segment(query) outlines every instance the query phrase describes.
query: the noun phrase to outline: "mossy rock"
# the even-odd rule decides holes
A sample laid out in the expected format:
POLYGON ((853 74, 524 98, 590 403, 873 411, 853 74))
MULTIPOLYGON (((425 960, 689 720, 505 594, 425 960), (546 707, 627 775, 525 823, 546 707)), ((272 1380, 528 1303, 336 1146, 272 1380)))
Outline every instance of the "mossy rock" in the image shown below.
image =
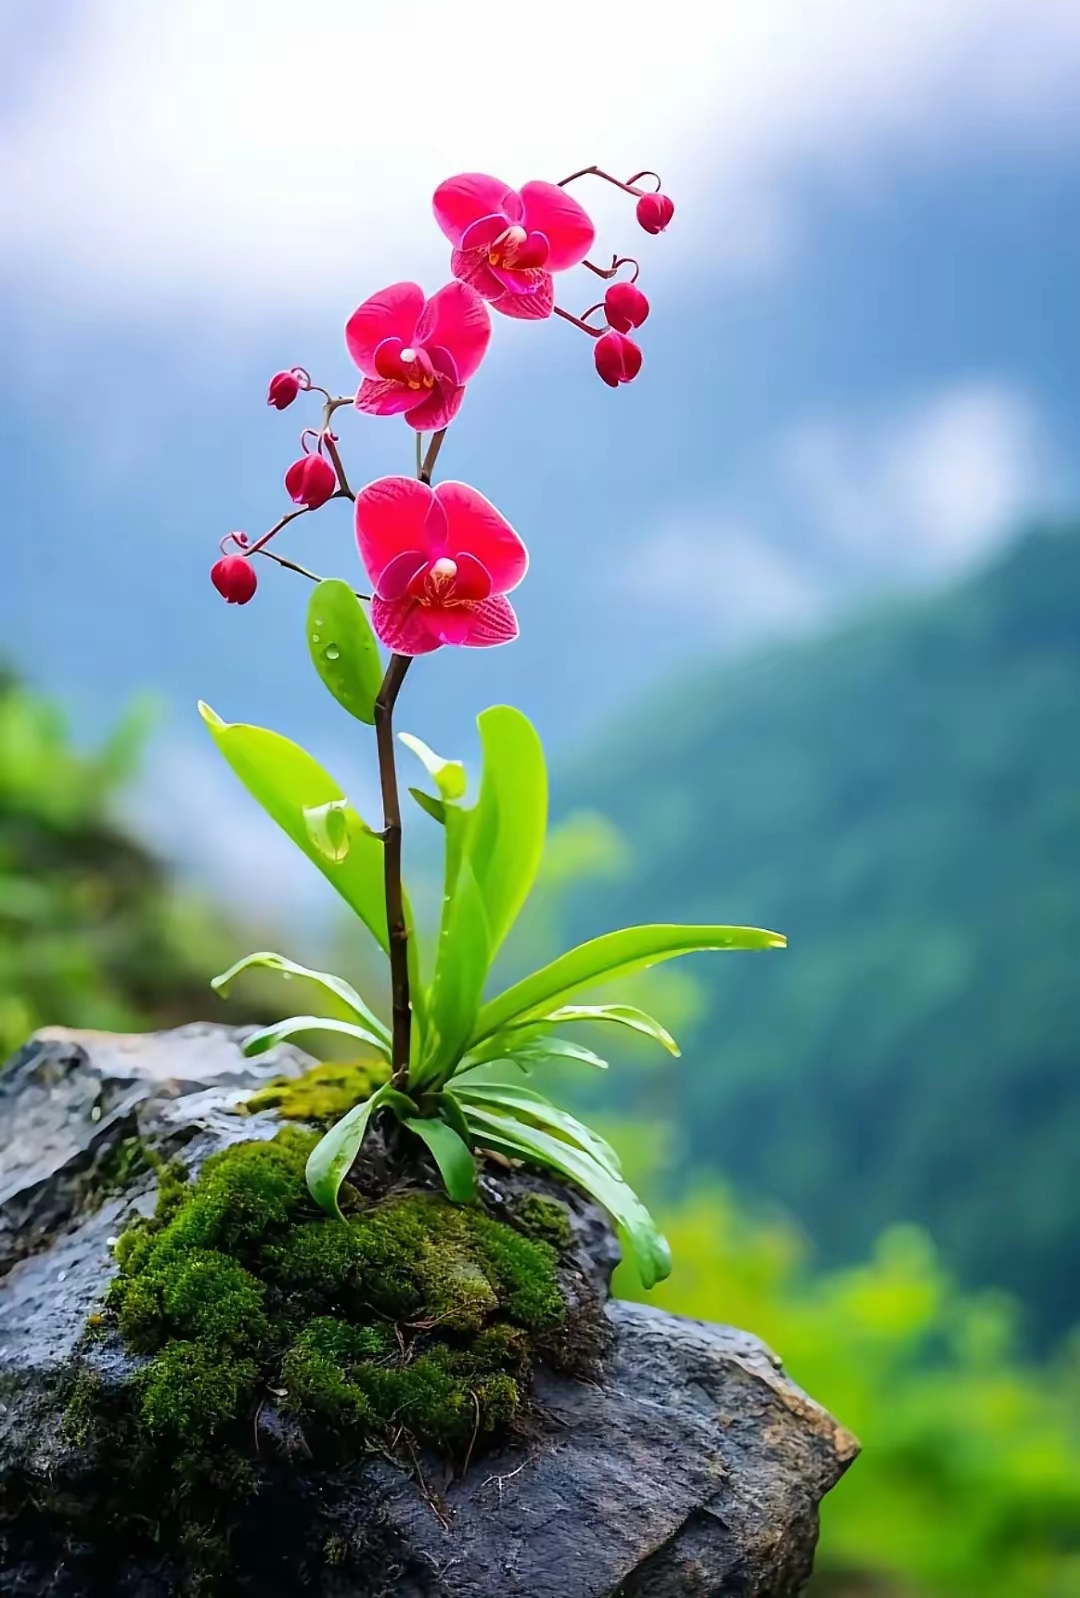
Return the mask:
POLYGON ((247 1098, 247 1109, 253 1113, 273 1109, 282 1120, 318 1125, 331 1124, 389 1080, 390 1070, 389 1064, 380 1059, 320 1062, 298 1078, 278 1077, 247 1098))
MULTIPOLYGON (((369 1202, 344 1189, 345 1220, 328 1218, 314 1207, 305 1183, 305 1165, 318 1134, 287 1125, 270 1141, 240 1143, 210 1157, 190 1183, 174 1165, 161 1169, 156 1214, 129 1227, 116 1244, 118 1272, 108 1295, 107 1318, 144 1363, 101 1427, 103 1441, 122 1439, 125 1467, 142 1474, 167 1469, 170 1481, 192 1491, 225 1478, 248 1486, 254 1417, 268 1405, 299 1428, 312 1457, 353 1457, 373 1450, 409 1458, 425 1447, 458 1459, 523 1427, 529 1421, 531 1376, 538 1358, 571 1370, 576 1358, 566 1322, 581 1313, 564 1291, 562 1255, 572 1236, 565 1209, 555 1201, 527 1193, 507 1209, 515 1224, 414 1185, 369 1202)), ((81 1389, 72 1397, 71 1426, 81 1440, 92 1430, 93 1394, 81 1389)), ((594 1339, 583 1337, 579 1365, 586 1367, 594 1352, 594 1339)))

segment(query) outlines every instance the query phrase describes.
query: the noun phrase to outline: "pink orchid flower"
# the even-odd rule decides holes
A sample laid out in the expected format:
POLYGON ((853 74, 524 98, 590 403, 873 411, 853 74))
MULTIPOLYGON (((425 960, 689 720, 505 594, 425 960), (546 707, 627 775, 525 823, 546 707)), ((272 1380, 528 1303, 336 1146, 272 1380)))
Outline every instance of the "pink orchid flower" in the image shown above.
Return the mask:
POLYGON ((358 409, 371 415, 404 414, 406 422, 420 432, 445 428, 460 409, 466 384, 480 366, 490 340, 491 326, 487 308, 477 293, 464 282, 450 282, 427 300, 420 286, 411 282, 397 283, 369 298, 353 313, 346 326, 346 342, 350 355, 364 375, 355 402, 358 409))
POLYGON ((596 237, 593 224, 581 205, 556 184, 532 180, 517 191, 491 176, 469 173, 443 181, 434 194, 433 206, 439 227, 454 246, 451 263, 453 276, 468 283, 501 313, 521 319, 540 319, 551 316, 554 304, 553 274, 581 263, 596 237))
POLYGON ((486 647, 511 641, 518 633, 517 617, 505 595, 524 578, 529 556, 516 532, 488 500, 465 483, 446 481, 433 488, 414 478, 392 475, 372 482, 358 494, 355 507, 356 533, 360 554, 374 590, 370 613, 374 630, 386 647, 399 654, 417 656, 446 644, 486 647))

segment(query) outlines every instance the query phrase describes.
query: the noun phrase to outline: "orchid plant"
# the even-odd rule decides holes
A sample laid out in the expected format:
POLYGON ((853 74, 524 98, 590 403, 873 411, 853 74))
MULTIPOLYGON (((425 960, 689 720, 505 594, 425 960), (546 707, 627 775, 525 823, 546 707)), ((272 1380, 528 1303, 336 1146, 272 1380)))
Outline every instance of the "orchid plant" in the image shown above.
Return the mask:
POLYGON ((390 1024, 348 982, 265 951, 247 956, 214 981, 219 992, 252 966, 308 979, 349 1016, 299 1014, 247 1038, 245 1052, 258 1055, 283 1039, 318 1031, 343 1034, 386 1060, 389 1080, 330 1129, 310 1156, 307 1174, 312 1196, 331 1214, 374 1115, 385 1111, 431 1153, 452 1200, 468 1204, 478 1197, 477 1157, 486 1152, 556 1172, 599 1200, 625 1232, 646 1287, 668 1275, 670 1252, 644 1206, 624 1180, 616 1153, 602 1138, 519 1079, 554 1059, 601 1067, 607 1063, 572 1036, 583 1021, 628 1028, 678 1055, 676 1042, 656 1019, 627 1003, 578 1003, 583 991, 693 950, 768 949, 785 941, 771 931, 724 925, 646 925, 615 931, 585 942, 493 997, 485 997, 490 968, 533 887, 544 849, 548 782, 540 739, 522 712, 499 704, 478 716, 483 766, 475 803, 466 803, 466 768, 404 732, 399 739, 421 763, 431 784, 408 792, 444 830, 445 858, 441 922, 433 958, 425 963, 402 875, 402 823, 392 718, 411 661, 445 646, 486 647, 514 640, 519 629, 509 595, 527 574, 527 548, 505 517, 474 486, 432 479, 446 434, 485 355, 491 335, 491 313, 538 322, 558 316, 593 339, 597 374, 612 388, 637 376, 643 356, 630 335, 649 315, 635 260, 614 255, 609 266, 590 262, 594 225, 567 187, 586 176, 609 182, 635 198, 637 221, 649 235, 664 231, 675 211, 654 174, 642 172, 623 182, 592 166, 555 183, 533 181, 516 190, 488 175, 464 174, 441 183, 434 196, 435 221, 451 243, 451 281, 429 298, 415 282, 398 282, 368 298, 346 322, 345 346, 362 376, 356 395, 334 396, 298 367, 272 377, 267 402, 284 410, 303 392, 323 395, 321 423, 301 434, 302 456, 286 471, 285 488, 296 506, 258 540, 230 533, 210 577, 227 601, 244 605, 257 592, 256 555, 316 582, 307 614, 307 646, 322 683, 349 714, 374 728, 384 814, 381 828, 370 828, 332 777, 297 744, 267 729, 223 722, 206 704, 199 707, 216 743, 243 784, 349 904, 389 960, 390 1024), (358 594, 345 579, 324 579, 269 546, 286 525, 336 498, 353 501, 357 547, 372 591, 358 594), (372 416, 401 415, 416 437, 416 474, 383 477, 353 491, 331 425, 336 412, 347 405, 372 416), (555 304, 554 276, 579 265, 608 283, 603 300, 576 315, 555 304), (512 1080, 493 1080, 492 1067, 506 1067, 512 1080))

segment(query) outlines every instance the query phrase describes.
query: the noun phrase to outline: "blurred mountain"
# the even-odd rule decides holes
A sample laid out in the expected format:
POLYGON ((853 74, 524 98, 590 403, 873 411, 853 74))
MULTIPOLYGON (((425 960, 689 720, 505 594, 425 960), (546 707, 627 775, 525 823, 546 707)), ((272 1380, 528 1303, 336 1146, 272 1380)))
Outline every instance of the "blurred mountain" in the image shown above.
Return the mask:
POLYGON ((783 1201, 804 1224, 827 1261, 853 1260, 892 1221, 923 1222, 964 1279, 1009 1287, 1031 1308, 1033 1329, 1049 1337, 1080 1316, 1080 743, 1080 525, 1033 530, 992 567, 948 593, 876 615, 831 637, 697 675, 650 702, 563 776, 561 806, 604 811, 631 842, 637 867, 620 882, 591 883, 574 907, 575 933, 646 919, 759 923, 789 934, 786 953, 701 960, 707 1011, 671 1084, 689 1163, 722 1171, 749 1193, 783 1201))
POLYGON ((142 740, 139 714, 128 718, 97 752, 76 749, 56 708, 0 670, 0 1066, 37 1026, 59 1024, 121 1031, 171 1025, 194 1019, 252 1020, 248 1007, 232 1005, 227 1012, 208 987, 209 977, 236 957, 238 939, 224 918, 177 888, 159 861, 121 827, 113 806, 137 759, 142 740))

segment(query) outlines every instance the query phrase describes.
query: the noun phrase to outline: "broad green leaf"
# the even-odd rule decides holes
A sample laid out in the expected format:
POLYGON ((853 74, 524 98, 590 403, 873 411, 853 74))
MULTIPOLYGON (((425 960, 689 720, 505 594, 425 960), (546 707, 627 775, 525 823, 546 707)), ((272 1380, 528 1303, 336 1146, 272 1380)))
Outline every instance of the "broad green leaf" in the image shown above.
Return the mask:
POLYGON ((308 836, 318 851, 327 859, 335 863, 343 861, 348 855, 351 841, 348 820, 348 800, 334 800, 322 805, 306 808, 303 813, 308 836))
MULTIPOLYGON (((619 1004, 571 1005, 561 1007, 535 1019, 535 1024, 558 1026, 568 1022, 611 1022, 625 1026, 660 1043, 672 1056, 679 1057, 681 1052, 674 1038, 657 1020, 636 1007, 619 1004)), ((526 1026, 534 1023, 518 1023, 526 1026)))
POLYGON ((616 1176, 621 1176, 621 1165, 617 1154, 610 1144, 574 1117, 554 1105, 542 1095, 514 1084, 493 1082, 455 1086, 454 1092, 467 1115, 470 1106, 488 1109, 501 1114, 506 1113, 535 1125, 578 1146, 595 1158, 616 1176))
POLYGON ((266 1026, 246 1039, 242 1045, 242 1052, 249 1057, 264 1053, 278 1043, 298 1034, 321 1031, 342 1034, 368 1045, 385 1057, 389 1058, 389 1046, 384 1036, 356 1023, 329 1017, 306 1015, 292 1017, 266 1026))
POLYGON ((409 787, 409 792, 420 807, 435 820, 445 826, 447 809, 443 801, 416 787, 409 787))
POLYGON ((298 978, 309 980, 331 994, 353 1011, 354 1015, 361 1020, 388 1043, 391 1039, 389 1030, 370 1009, 356 990, 345 980, 335 975, 308 968, 271 951, 260 951, 251 954, 238 961, 225 972, 212 979, 211 987, 223 997, 227 996, 228 988, 235 978, 248 969, 265 968, 281 974, 285 979, 298 978))
POLYGON ((374 723, 374 703, 382 682, 383 669, 376 641, 369 621, 358 598, 348 584, 338 578, 319 582, 312 594, 307 615, 307 637, 312 660, 324 684, 339 703, 356 718, 370 725, 374 723))
POLYGON ((385 951, 388 947, 383 875, 383 844, 366 826, 332 777, 301 746, 278 734, 249 724, 227 724, 208 706, 200 702, 199 709, 217 745, 242 782, 271 817, 319 869, 362 920, 385 951), (328 858, 311 838, 305 812, 335 803, 343 804, 351 843, 347 856, 339 862, 328 858))
POLYGON ((402 732, 398 734, 400 741, 418 757, 434 781, 443 800, 451 802, 460 800, 465 794, 467 783, 466 771, 462 761, 446 760, 434 753, 427 744, 412 734, 402 732))
POLYGON ((324 1135, 309 1157, 306 1168, 307 1185, 315 1201, 330 1214, 342 1218, 338 1200, 340 1188, 358 1154, 372 1116, 381 1107, 391 1108, 401 1119, 416 1114, 416 1107, 412 1100, 386 1084, 369 1098, 354 1107, 324 1135))
POLYGON ((429 1007, 430 1049, 416 1080, 426 1083, 436 1080, 458 1060, 479 1014, 488 967, 488 931, 484 901, 467 859, 459 867, 455 889, 443 917, 429 1007))
POLYGON ((475 1160, 467 1144, 455 1129, 444 1120, 427 1117, 415 1117, 404 1120, 405 1127, 424 1141, 438 1165, 447 1193, 456 1203, 473 1203, 477 1196, 475 1160))
POLYGON ((468 1147, 471 1143, 471 1135, 461 1107, 451 1091, 444 1090, 435 1097, 439 1112, 443 1118, 458 1134, 468 1147))
POLYGON ((512 707, 496 706, 483 711, 477 719, 484 757, 480 793, 474 812, 467 846, 472 869, 484 899, 490 932, 490 959, 494 957, 515 920, 534 883, 543 852, 547 814, 547 779, 542 743, 528 718, 512 707))
POLYGON ((506 1156, 551 1169, 574 1181, 608 1210, 627 1235, 643 1285, 648 1289, 669 1275, 671 1266, 670 1249, 644 1205, 628 1185, 585 1151, 539 1128, 476 1105, 464 1109, 476 1142, 506 1156))
POLYGON ((591 1050, 581 1045, 540 1032, 533 1035, 526 1027, 503 1030, 487 1040, 468 1053, 458 1070, 463 1072, 502 1060, 509 1061, 525 1071, 549 1059, 563 1059, 586 1064, 598 1069, 608 1070, 608 1062, 591 1050))
POLYGON ((605 934, 571 950, 502 993, 483 1007, 471 1041, 475 1044, 513 1022, 535 1020, 581 988, 623 977, 682 954, 705 951, 750 950, 784 947, 787 940, 779 934, 755 928, 715 925, 659 925, 638 926, 605 934))

